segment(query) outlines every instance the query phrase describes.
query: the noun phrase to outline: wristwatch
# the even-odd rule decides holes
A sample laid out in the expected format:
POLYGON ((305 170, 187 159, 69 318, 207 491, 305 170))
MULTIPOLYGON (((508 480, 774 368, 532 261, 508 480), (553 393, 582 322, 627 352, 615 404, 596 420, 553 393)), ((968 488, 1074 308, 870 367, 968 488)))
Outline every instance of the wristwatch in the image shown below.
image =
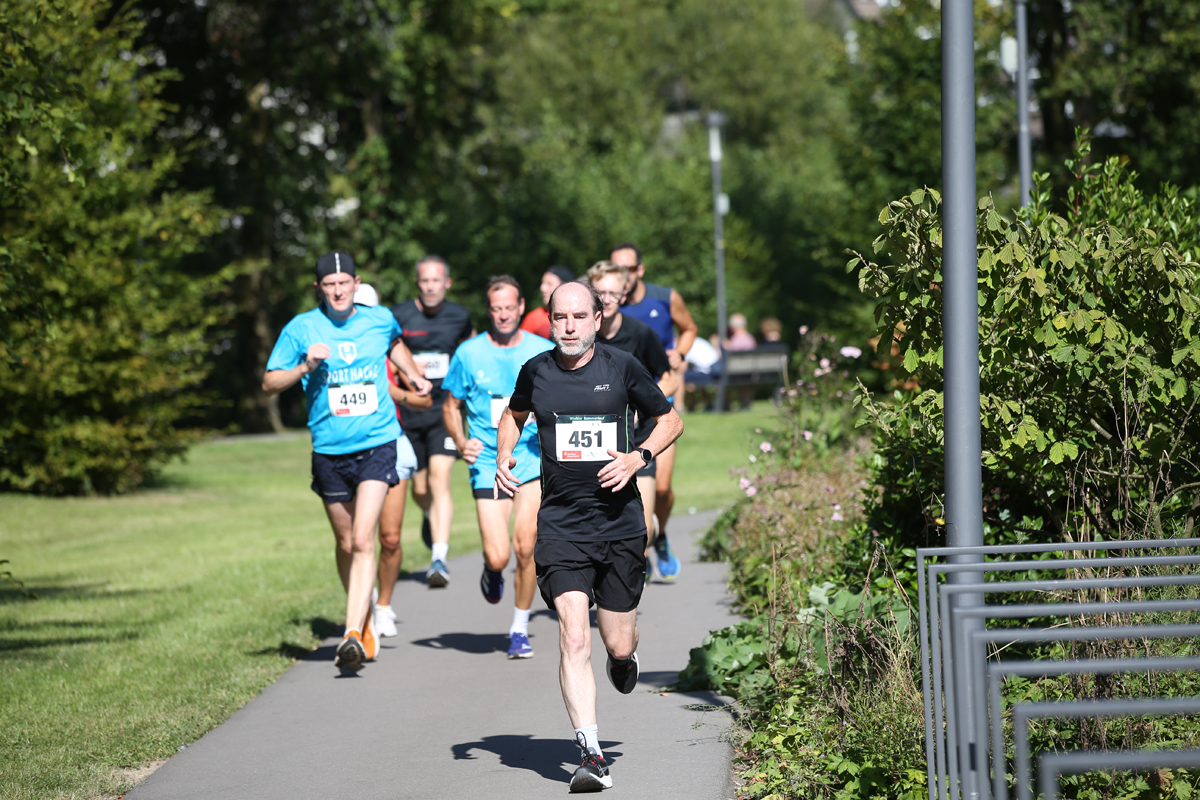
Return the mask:
POLYGON ((642 448, 637 451, 645 463, 648 465, 653 461, 654 457, 653 452, 649 449, 642 448))

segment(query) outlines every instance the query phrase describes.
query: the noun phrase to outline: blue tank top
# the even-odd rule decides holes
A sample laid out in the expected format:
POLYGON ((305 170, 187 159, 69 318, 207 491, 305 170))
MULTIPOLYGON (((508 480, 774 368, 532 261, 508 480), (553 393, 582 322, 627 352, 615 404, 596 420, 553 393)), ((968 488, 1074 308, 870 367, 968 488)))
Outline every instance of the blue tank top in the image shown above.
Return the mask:
POLYGON ((622 312, 648 325, 656 334, 662 342, 664 349, 673 349, 675 342, 674 329, 670 312, 671 288, 644 281, 645 293, 642 302, 621 306, 622 312))

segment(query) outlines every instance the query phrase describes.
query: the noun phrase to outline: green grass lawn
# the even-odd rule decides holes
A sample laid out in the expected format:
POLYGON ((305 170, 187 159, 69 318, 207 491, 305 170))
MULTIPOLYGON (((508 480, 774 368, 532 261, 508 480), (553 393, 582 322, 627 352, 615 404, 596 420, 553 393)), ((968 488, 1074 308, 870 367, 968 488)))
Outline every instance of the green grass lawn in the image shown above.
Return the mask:
MULTIPOLYGON (((305 436, 215 442, 193 447, 186 462, 173 465, 149 488, 120 498, 51 499, 0 493, 0 556, 39 598, 31 601, 7 587, 0 590, 0 797, 10 800, 114 797, 130 787, 132 769, 172 754, 217 725, 278 677, 297 657, 340 628, 345 598, 333 567, 333 540, 319 502, 309 489, 309 442, 305 436)), ((744 464, 757 442, 752 431, 774 425, 775 411, 762 403, 751 411, 720 416, 688 414, 676 467, 677 514, 719 507, 737 496, 728 468, 744 464)), ((451 539, 451 556, 480 548, 465 466, 459 463, 454 482, 456 516, 451 539)), ((430 556, 419 540, 419 513, 410 501, 404 527, 405 570, 422 569, 430 556)))

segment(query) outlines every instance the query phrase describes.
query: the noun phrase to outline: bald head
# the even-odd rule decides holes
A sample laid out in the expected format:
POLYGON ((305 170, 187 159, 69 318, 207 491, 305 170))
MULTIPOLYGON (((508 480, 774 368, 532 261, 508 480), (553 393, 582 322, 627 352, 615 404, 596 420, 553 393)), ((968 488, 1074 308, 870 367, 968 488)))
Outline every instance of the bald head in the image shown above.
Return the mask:
POLYGON ((561 355, 575 358, 589 351, 594 345, 596 334, 600 326, 603 305, 593 289, 577 281, 573 281, 564 284, 555 289, 550 298, 549 310, 551 329, 551 337, 561 355))

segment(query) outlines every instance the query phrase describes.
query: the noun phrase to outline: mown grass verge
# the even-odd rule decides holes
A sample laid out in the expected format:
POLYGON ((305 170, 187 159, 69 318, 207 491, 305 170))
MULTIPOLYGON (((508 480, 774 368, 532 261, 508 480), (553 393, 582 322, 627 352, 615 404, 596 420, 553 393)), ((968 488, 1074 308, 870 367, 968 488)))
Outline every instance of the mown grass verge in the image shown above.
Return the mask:
MULTIPOLYGON (((66 499, 0 494, 0 555, 24 586, 0 581, 0 796, 8 800, 115 797, 136 782, 139 767, 170 755, 218 725, 328 636, 340 632, 345 598, 333 568, 332 539, 318 501, 309 489, 309 440, 299 435, 288 438, 255 438, 200 444, 147 488, 122 497, 66 499)), ((677 467, 677 513, 714 508, 738 496, 728 466, 744 462, 749 431, 770 424, 776 413, 764 403, 750 412, 720 416, 689 415, 677 467)), ((450 554, 478 551, 479 538, 464 465, 459 463, 453 482, 456 512, 450 554)), ((404 526, 405 570, 424 570, 430 553, 419 541, 419 513, 410 501, 404 526)))

